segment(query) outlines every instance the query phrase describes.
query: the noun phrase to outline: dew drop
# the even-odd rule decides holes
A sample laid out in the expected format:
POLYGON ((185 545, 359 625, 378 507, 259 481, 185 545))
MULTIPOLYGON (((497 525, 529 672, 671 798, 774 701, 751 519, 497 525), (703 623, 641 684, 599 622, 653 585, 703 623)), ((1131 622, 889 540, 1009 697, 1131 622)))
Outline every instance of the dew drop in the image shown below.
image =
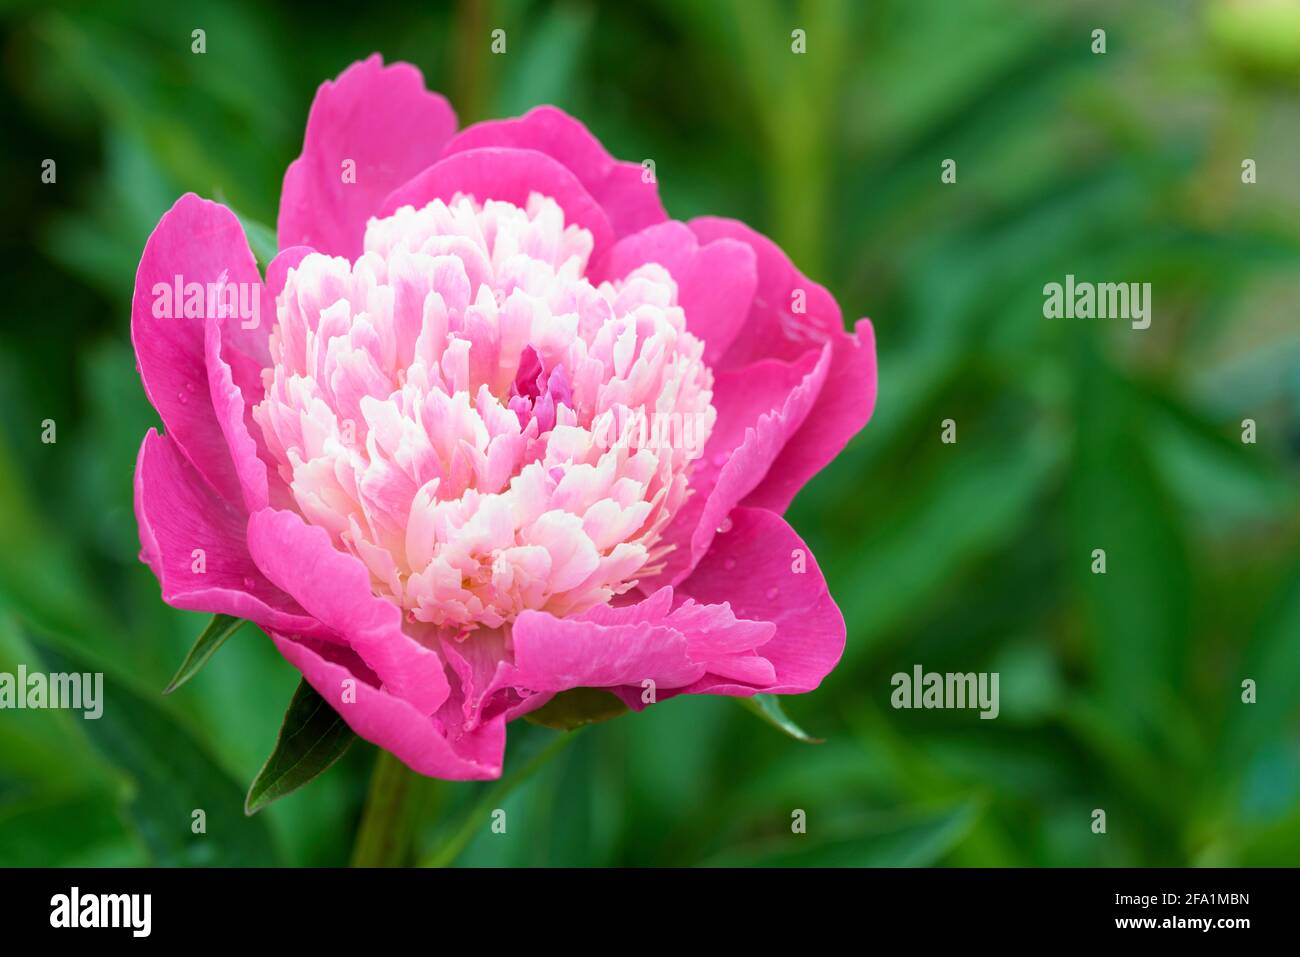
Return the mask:
POLYGON ((252 590, 255 585, 253 578, 246 575, 243 579, 243 584, 246 589, 252 590))
POLYGON ((729 516, 724 518, 718 527, 717 532, 721 534, 724 534, 730 531, 733 523, 729 516))
POLYGON ((188 399, 188 394, 181 392, 183 393, 178 393, 178 400, 182 405, 187 403, 188 399))

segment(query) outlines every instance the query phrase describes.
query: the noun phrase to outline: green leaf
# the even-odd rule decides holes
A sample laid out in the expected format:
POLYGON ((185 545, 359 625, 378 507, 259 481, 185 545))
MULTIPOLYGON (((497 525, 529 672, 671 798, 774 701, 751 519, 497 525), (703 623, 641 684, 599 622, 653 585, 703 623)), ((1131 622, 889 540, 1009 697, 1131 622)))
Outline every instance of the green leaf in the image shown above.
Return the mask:
POLYGON ((817 744, 823 743, 823 739, 811 736, 786 715, 777 696, 768 694, 757 694, 751 697, 735 699, 743 706, 774 727, 795 739, 806 743, 817 744))
POLYGON ((194 676, 225 641, 235 633, 244 624, 245 620, 222 614, 216 614, 197 639, 176 673, 162 693, 171 694, 194 676))
POLYGON ((595 17, 586 7, 562 5, 548 11, 539 17, 533 29, 531 41, 520 50, 514 70, 505 71, 493 115, 517 115, 540 103, 568 104, 573 102, 576 73, 589 42, 595 17))
POLYGON ((275 801, 300 788, 328 769, 344 754, 356 736, 339 715, 304 679, 300 683, 290 702, 272 754, 251 785, 245 803, 245 813, 250 816, 275 801))
POLYGON ((576 688, 558 694, 545 706, 525 715, 526 720, 534 724, 559 730, 568 731, 587 725, 611 719, 624 713, 629 709, 622 701, 610 692, 597 688, 576 688))
POLYGON ((1162 694, 1181 691, 1189 647, 1190 603, 1183 598, 1193 592, 1189 545, 1177 510, 1151 461, 1150 419, 1118 377, 1120 373, 1101 356, 1079 354, 1078 423, 1067 503, 1071 550, 1068 568, 1081 600, 1082 621, 1089 627, 1091 655, 1105 694, 1116 706, 1114 712, 1138 722, 1163 706, 1162 694), (1095 548, 1105 550, 1106 574, 1094 574, 1095 548))
POLYGON ((118 812, 116 795, 112 791, 91 790, 72 794, 40 793, 22 800, 0 804, 0 867, 64 867, 147 866, 150 862, 145 851, 134 838, 118 812))
POLYGON ((806 867, 922 867, 937 864, 966 838, 983 813, 983 804, 977 800, 968 800, 937 810, 912 810, 873 816, 851 826, 833 825, 825 837, 816 837, 818 828, 815 818, 809 822, 810 834, 784 838, 765 846, 735 849, 707 862, 707 866, 806 867))
MULTIPOLYGON (((272 866, 279 863, 269 827, 261 820, 250 820, 239 812, 240 785, 211 755, 204 743, 193 735, 179 715, 156 704, 105 673, 99 703, 102 712, 98 718, 71 718, 99 753, 126 781, 120 795, 125 816, 157 866, 272 866)), ((94 667, 46 644, 33 643, 50 672, 94 672, 94 667)))
POLYGON ((884 637, 913 618, 979 557, 993 553, 1013 539, 1028 520, 1033 505, 1044 492, 1065 450, 1058 434, 1042 428, 999 447, 991 443, 973 449, 914 481, 914 487, 902 493, 887 517, 881 517, 859 543, 854 541, 840 559, 852 572, 842 574, 842 606, 851 634, 841 668, 851 668, 877 650, 884 637))

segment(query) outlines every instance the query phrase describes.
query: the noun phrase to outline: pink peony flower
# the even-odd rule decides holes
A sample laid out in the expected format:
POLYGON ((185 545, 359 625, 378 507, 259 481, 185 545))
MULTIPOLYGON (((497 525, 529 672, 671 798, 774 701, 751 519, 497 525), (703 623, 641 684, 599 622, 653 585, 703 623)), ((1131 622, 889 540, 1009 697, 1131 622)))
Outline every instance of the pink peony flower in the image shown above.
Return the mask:
POLYGON ((738 221, 669 221, 642 166, 614 161, 578 121, 551 107, 457 131, 453 112, 412 67, 371 57, 320 87, 309 115, 303 151, 286 173, 277 230, 281 250, 261 277, 238 220, 226 207, 186 194, 164 216, 147 242, 136 279, 131 332, 145 389, 166 428, 143 439, 134 493, 143 553, 170 605, 252 619, 355 731, 427 776, 482 780, 501 774, 506 723, 575 687, 608 688, 634 708, 681 693, 796 693, 814 689, 842 655, 845 624, 807 547, 780 516, 795 494, 867 422, 875 400, 874 342, 867 319, 847 335, 833 297, 799 273, 775 245, 738 221))

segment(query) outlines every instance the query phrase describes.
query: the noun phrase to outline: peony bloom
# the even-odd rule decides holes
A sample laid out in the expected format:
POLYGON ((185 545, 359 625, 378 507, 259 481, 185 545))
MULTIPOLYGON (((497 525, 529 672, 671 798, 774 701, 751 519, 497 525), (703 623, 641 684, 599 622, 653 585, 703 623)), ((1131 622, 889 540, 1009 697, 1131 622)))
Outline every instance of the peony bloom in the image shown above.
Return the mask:
POLYGON ((136 465, 135 503, 143 552, 170 605, 252 619, 355 731, 427 776, 480 780, 501 774, 506 723, 574 687, 607 688, 638 709, 649 695, 795 693, 814 689, 841 657, 846 627, 812 555, 781 516, 795 494, 868 420, 875 398, 874 339, 866 319, 847 335, 833 297, 800 274, 773 243, 734 220, 669 221, 642 166, 615 161, 579 122, 553 107, 456 131, 455 114, 413 67, 370 58, 320 87, 309 115, 302 154, 286 172, 278 222, 279 252, 261 277, 239 221, 226 207, 186 194, 163 216, 146 245, 136 279, 131 332, 145 389, 166 429, 146 435, 136 465))

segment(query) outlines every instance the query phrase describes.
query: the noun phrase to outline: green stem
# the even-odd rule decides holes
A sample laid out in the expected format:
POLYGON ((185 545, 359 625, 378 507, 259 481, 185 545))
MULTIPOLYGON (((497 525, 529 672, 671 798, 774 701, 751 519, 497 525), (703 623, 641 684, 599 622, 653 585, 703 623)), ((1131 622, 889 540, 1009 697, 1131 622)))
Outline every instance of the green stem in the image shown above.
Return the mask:
POLYGON ((351 865, 355 867, 398 867, 405 865, 410 849, 410 838, 415 800, 420 794, 419 776, 387 751, 379 750, 370 783, 361 822, 354 844, 351 865))

